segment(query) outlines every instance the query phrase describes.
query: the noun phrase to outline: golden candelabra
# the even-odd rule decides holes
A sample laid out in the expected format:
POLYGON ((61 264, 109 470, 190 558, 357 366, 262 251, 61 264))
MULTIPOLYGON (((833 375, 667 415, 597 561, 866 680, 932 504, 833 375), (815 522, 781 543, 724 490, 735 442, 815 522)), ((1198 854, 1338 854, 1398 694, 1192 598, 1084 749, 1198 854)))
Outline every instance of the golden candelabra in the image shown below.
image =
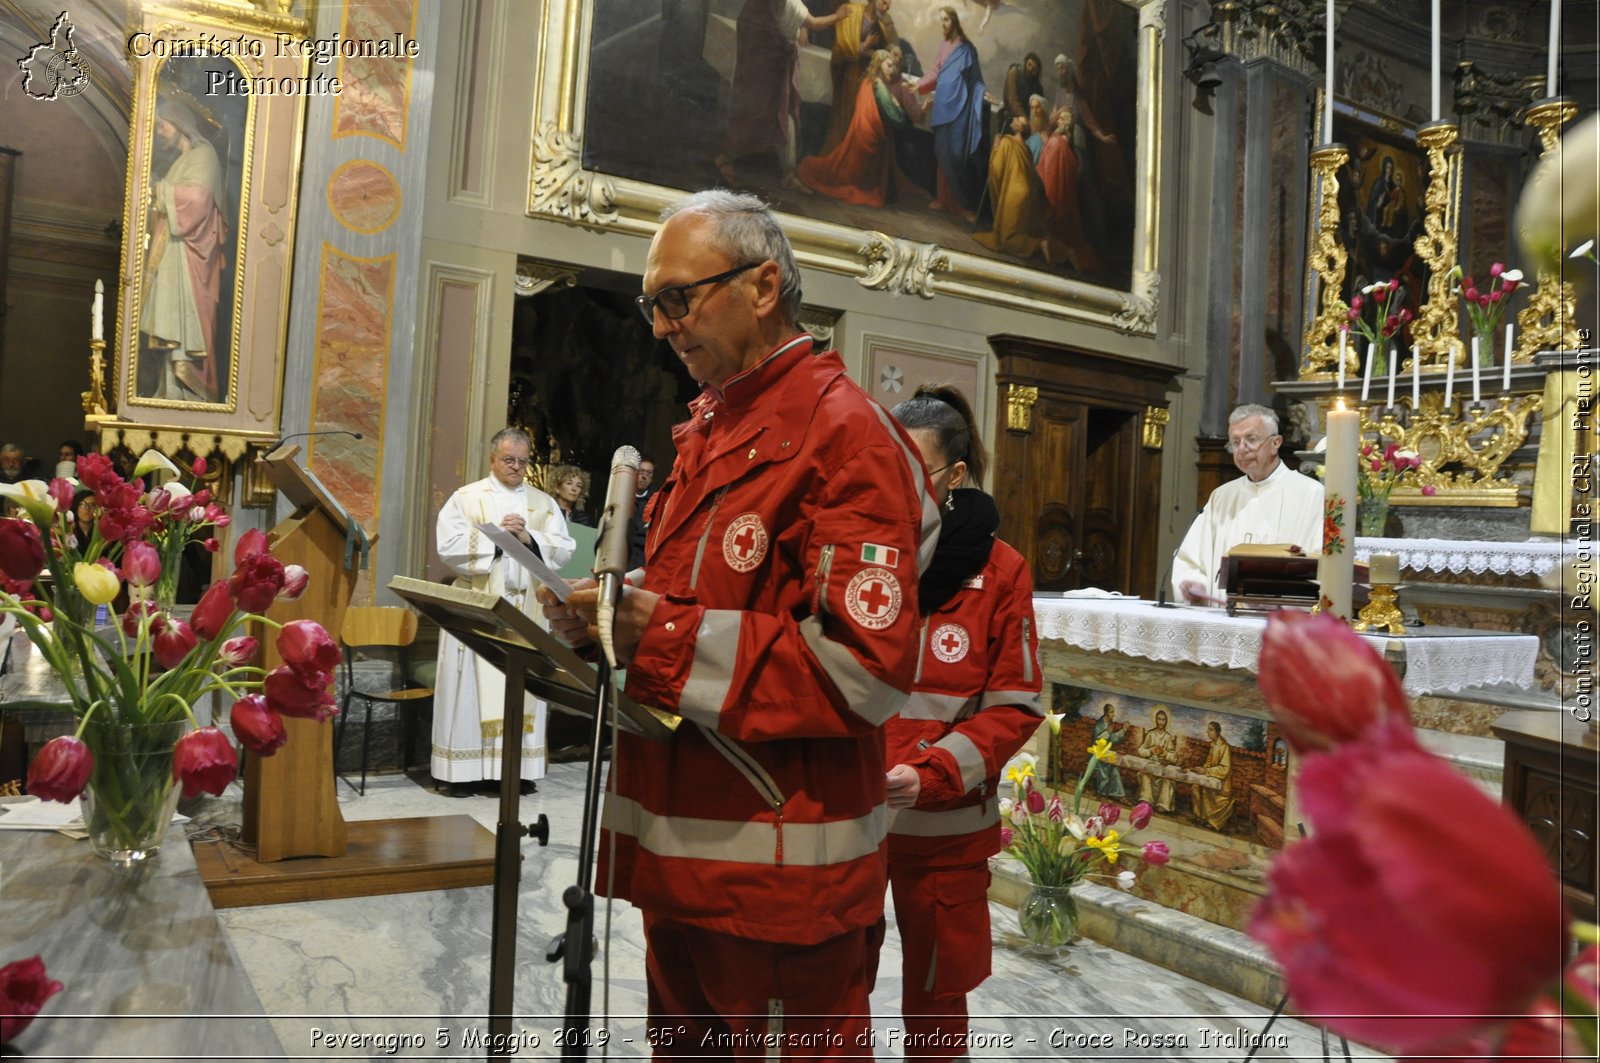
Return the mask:
MULTIPOLYGON (((1541 267, 1536 272, 1538 288, 1530 298, 1527 307, 1517 314, 1518 343, 1512 362, 1531 362, 1536 353, 1547 350, 1574 350, 1580 347, 1580 339, 1575 324, 1575 290, 1571 283, 1562 280, 1559 271, 1541 267)), ((1542 145, 1541 159, 1560 153, 1560 128, 1578 114, 1578 106, 1571 100, 1559 97, 1545 100, 1531 107, 1526 116, 1528 123, 1537 129, 1542 145)))
POLYGON ((1360 611, 1353 627, 1356 632, 1377 631, 1382 630, 1392 636, 1401 636, 1405 634, 1403 615, 1397 605, 1398 591, 1397 585, 1374 583, 1370 585, 1370 600, 1360 611))
POLYGON ((82 408, 88 419, 108 418, 112 411, 108 408, 105 390, 106 368, 104 356, 106 345, 105 340, 91 340, 90 345, 91 356, 90 365, 90 389, 81 393, 82 408))
POLYGON ((1414 451, 1422 461, 1419 467, 1403 473, 1390 497, 1391 504, 1437 504, 1511 507, 1518 504, 1518 485, 1497 477, 1502 466, 1527 439, 1530 417, 1542 408, 1543 396, 1527 394, 1501 397, 1491 405, 1455 399, 1447 410, 1440 392, 1431 391, 1421 394, 1421 410, 1413 410, 1403 422, 1398 415, 1402 407, 1368 406, 1382 411, 1376 420, 1368 416, 1368 408, 1361 411, 1361 437, 1374 437, 1381 448, 1394 443, 1401 449, 1414 451))
MULTIPOLYGON (((1339 213, 1337 172, 1348 162, 1349 154, 1342 144, 1328 144, 1314 150, 1309 156, 1320 206, 1308 263, 1320 281, 1320 309, 1306 331, 1303 342, 1306 353, 1300 374, 1301 379, 1318 376, 1331 377, 1336 376, 1339 353, 1338 332, 1348 325, 1349 305, 1341 298, 1349 255, 1338 239, 1339 213)), ((1360 372, 1356 344, 1348 344, 1345 356, 1345 371, 1352 378, 1360 372)))
MULTIPOLYGON (((1454 124, 1439 122, 1418 129, 1417 138, 1429 157, 1430 177, 1424 200, 1424 233, 1413 245, 1417 255, 1430 268, 1426 300, 1411 327, 1413 342, 1423 366, 1445 367, 1451 361, 1464 366, 1464 348, 1458 333, 1460 306, 1452 288, 1450 274, 1457 264, 1461 153, 1455 146, 1460 132, 1454 124)), ((1409 360, 1401 367, 1409 368, 1409 360)))

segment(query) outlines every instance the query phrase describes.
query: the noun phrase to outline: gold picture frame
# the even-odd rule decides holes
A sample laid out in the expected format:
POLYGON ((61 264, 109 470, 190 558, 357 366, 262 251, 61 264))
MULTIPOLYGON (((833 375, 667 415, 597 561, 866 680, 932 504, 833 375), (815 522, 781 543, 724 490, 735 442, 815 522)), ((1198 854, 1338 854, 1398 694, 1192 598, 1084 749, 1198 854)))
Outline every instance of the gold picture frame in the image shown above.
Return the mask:
POLYGON ((143 5, 128 31, 133 90, 113 379, 114 411, 89 417, 105 441, 148 432, 153 445, 170 450, 192 434, 214 435, 229 458, 240 458, 249 442, 276 439, 281 401, 297 198, 306 106, 305 94, 256 94, 243 81, 306 78, 309 58, 305 52, 281 47, 281 39, 308 37, 307 21, 244 6, 175 2, 143 5))
MULTIPOLYGON (((1159 304, 1159 184, 1163 128, 1162 70, 1167 0, 1118 0, 1137 14, 1137 87, 1131 282, 1121 291, 996 258, 947 248, 867 228, 857 228, 786 212, 782 219, 801 266, 852 276, 866 289, 925 297, 953 296, 1113 329, 1128 335, 1153 336, 1159 304)), ((542 8, 535 80, 534 122, 527 213, 531 217, 649 238, 659 228, 658 211, 681 196, 681 189, 584 168, 584 141, 595 5, 585 0, 546 0, 542 8)))

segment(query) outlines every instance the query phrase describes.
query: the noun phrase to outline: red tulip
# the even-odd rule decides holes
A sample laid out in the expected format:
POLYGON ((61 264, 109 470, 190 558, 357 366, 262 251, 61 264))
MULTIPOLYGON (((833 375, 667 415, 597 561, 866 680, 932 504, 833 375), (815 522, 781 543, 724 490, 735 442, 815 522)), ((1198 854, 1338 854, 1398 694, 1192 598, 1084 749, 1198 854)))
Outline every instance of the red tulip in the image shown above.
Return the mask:
POLYGON ((18 581, 32 581, 45 566, 44 546, 37 526, 30 521, 18 518, 0 519, 0 569, 8 578, 18 581))
POLYGON ((1299 752, 1326 749, 1355 738, 1379 721, 1392 717, 1410 725, 1408 701, 1394 672, 1368 643, 1340 621, 1328 615, 1280 612, 1270 615, 1260 651, 1258 687, 1289 744, 1299 752))
POLYGON ((1299 774, 1300 805, 1317 830, 1280 853, 1269 870, 1269 893, 1252 917, 1250 933, 1265 943, 1284 969, 1289 990, 1302 1014, 1351 1039, 1397 1052, 1448 1051, 1475 1033, 1489 1017, 1521 1013, 1560 966, 1567 942, 1561 893, 1539 845, 1518 818, 1439 758, 1409 743, 1391 741, 1400 725, 1391 720, 1360 739, 1306 758, 1299 774))
POLYGON ((48 978, 45 966, 39 954, 30 958, 9 963, 0 968, 0 1045, 9 1044, 29 1026, 47 1000, 64 988, 62 983, 48 978))
POLYGON ((232 667, 244 665, 255 659, 260 650, 258 640, 250 636, 237 636, 224 642, 218 650, 219 658, 226 664, 232 667))
POLYGON ((160 608, 153 601, 137 601, 130 604, 129 608, 122 614, 121 625, 123 633, 129 638, 137 638, 141 621, 147 616, 151 618, 151 629, 155 628, 156 620, 160 615, 160 608))
POLYGON ((276 646, 284 662, 299 671, 331 672, 342 658, 339 648, 320 623, 311 620, 297 620, 286 624, 278 634, 276 646))
POLYGON ((144 541, 134 541, 125 544, 123 556, 122 575, 132 587, 147 587, 153 585, 159 579, 161 571, 161 558, 155 547, 144 541))
POLYGON ((257 529, 250 529, 244 533, 236 545, 234 557, 236 565, 240 564, 248 557, 266 551, 268 547, 265 533, 257 529))
POLYGON ((201 638, 209 641, 218 637, 224 630, 234 610, 233 592, 228 581, 217 581, 212 584, 202 596, 191 615, 190 621, 196 634, 201 638))
POLYGON ((260 756, 271 756, 286 743, 288 737, 280 714, 269 706, 265 698, 258 694, 250 694, 236 701, 230 710, 230 724, 236 737, 246 749, 260 756))
POLYGON ((46 743, 35 756, 28 769, 27 778, 27 792, 44 800, 68 803, 79 796, 90 779, 94 762, 93 754, 82 740, 72 736, 59 736, 46 743))
POLYGON ((77 477, 87 487, 99 494, 103 488, 120 484, 122 480, 109 458, 102 454, 84 454, 77 459, 76 468, 77 477))
POLYGON ((1170 853, 1167 845, 1159 841, 1152 841, 1144 844, 1141 853, 1142 859, 1148 864, 1159 866, 1167 864, 1170 860, 1170 853))
POLYGON ((1490 296, 1487 294, 1480 294, 1478 301, 1480 307, 1487 308, 1490 304, 1490 296))
POLYGON ((225 734, 214 725, 185 734, 178 742, 173 751, 173 775, 182 785, 182 797, 191 799, 202 791, 219 797, 237 773, 237 755, 225 734))
POLYGON ((1354 315, 1358 315, 1363 305, 1363 299, 1361 295, 1354 295, 1350 302, 1350 308, 1354 315))
POLYGON ((1121 810, 1119 806, 1109 803, 1101 803, 1098 810, 1098 814, 1103 821, 1108 826, 1113 825, 1119 820, 1121 810))
POLYGON ((198 640, 195 632, 187 621, 169 619, 152 637, 152 652, 156 661, 163 669, 171 669, 177 667, 197 644, 198 640))
POLYGON ((1400 318, 1402 323, 1408 323, 1413 320, 1415 315, 1411 309, 1407 308, 1402 308, 1400 312, 1400 318))
POLYGON ((282 564, 269 553, 263 551, 250 554, 241 560, 229 581, 237 606, 245 612, 259 613, 268 608, 284 585, 284 569, 282 564))
POLYGON ((283 589, 278 596, 278 600, 287 601, 298 600, 303 594, 309 584, 309 573, 304 567, 295 564, 285 565, 285 581, 283 589))
POLYGON ((1039 790, 1029 787, 1026 797, 1025 802, 1029 814, 1039 814, 1045 810, 1047 801, 1039 790))
POLYGON ((263 692, 269 704, 283 715, 299 718, 324 719, 334 714, 335 709, 330 688, 332 679, 328 674, 317 672, 301 672, 285 664, 268 674, 263 683, 263 692))
POLYGON ((1489 272, 1490 276, 1496 278, 1505 271, 1505 267, 1503 263, 1495 262, 1491 266, 1489 272))
POLYGON ((1400 284, 1398 278, 1391 278, 1387 283, 1387 288, 1390 293, 1396 292, 1400 284))
POLYGON ((199 477, 204 476, 208 465, 207 460, 203 457, 196 457, 189 465, 194 476, 199 477))
POLYGON ((1002 826, 1000 830, 1001 849, 1008 849, 1014 841, 1015 833, 1010 827, 1002 826))
POLYGON ((220 542, 214 537, 210 537, 203 541, 202 546, 207 552, 216 553, 220 550, 220 542))
POLYGON ((70 513, 72 498, 75 492, 72 484, 63 477, 54 477, 48 483, 48 493, 54 502, 57 513, 70 513))
POLYGON ((1129 822, 1132 829, 1136 830, 1143 829, 1150 821, 1153 815, 1153 810, 1150 802, 1140 801, 1130 813, 1129 822))
POLYGON ((1476 289, 1469 284, 1463 291, 1463 296, 1466 301, 1471 302, 1476 302, 1478 298, 1478 293, 1476 289))

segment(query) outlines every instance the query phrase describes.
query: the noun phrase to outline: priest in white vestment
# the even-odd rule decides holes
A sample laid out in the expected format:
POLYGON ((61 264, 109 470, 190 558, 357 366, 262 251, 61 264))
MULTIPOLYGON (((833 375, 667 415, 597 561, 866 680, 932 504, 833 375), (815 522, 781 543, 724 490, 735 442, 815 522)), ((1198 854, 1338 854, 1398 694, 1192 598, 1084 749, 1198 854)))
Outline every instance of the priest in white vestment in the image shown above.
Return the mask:
POLYGON ((1217 487, 1190 528, 1173 560, 1172 588, 1179 601, 1222 605, 1223 594, 1218 582, 1218 571, 1226 551, 1242 543, 1287 543, 1299 545, 1309 557, 1321 555, 1323 538, 1324 494, 1322 482, 1289 469, 1277 456, 1282 443, 1276 414, 1267 407, 1247 403, 1230 414, 1227 449, 1244 476, 1217 487))
MULTIPOLYGON (((568 562, 576 546, 557 503, 550 496, 524 482, 531 451, 529 438, 518 429, 504 428, 490 442, 491 475, 454 491, 439 513, 435 532, 439 558, 458 575, 455 584, 499 593, 543 626, 544 616, 533 592, 531 577, 522 566, 499 555, 498 548, 476 529, 478 524, 496 524, 536 551, 553 570, 568 562)), ((459 797, 471 783, 500 779, 505 687, 505 676, 448 634, 440 632, 430 773, 459 797)), ((523 793, 534 791, 533 781, 546 774, 546 703, 530 696, 526 698, 521 771, 523 793)))

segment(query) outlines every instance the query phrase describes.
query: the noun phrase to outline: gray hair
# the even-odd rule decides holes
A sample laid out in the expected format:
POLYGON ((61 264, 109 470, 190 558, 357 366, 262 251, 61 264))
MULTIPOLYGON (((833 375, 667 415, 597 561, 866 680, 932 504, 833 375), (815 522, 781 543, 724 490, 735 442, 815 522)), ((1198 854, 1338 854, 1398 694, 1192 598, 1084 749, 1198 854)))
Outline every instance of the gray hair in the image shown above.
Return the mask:
POLYGON ((14 443, 7 443, 0 447, 0 453, 23 453, 23 448, 14 443))
POLYGON ((523 429, 512 426, 504 428, 495 433, 489 442, 489 447, 491 454, 498 449, 501 442, 508 440, 519 442, 531 450, 531 440, 529 436, 523 429))
POLYGON ((799 271, 791 246, 770 207, 755 196, 718 189, 709 189, 692 194, 663 209, 660 216, 663 222, 680 213, 693 213, 708 217, 713 222, 709 242, 712 249, 735 264, 756 263, 772 260, 778 265, 780 277, 780 301, 786 324, 793 325, 797 322, 801 306, 801 287, 799 271))
POLYGON ((1267 428, 1269 435, 1279 435, 1279 420, 1277 415, 1271 408, 1258 404, 1244 404, 1233 410, 1229 417, 1229 427, 1249 417, 1260 417, 1267 428))

